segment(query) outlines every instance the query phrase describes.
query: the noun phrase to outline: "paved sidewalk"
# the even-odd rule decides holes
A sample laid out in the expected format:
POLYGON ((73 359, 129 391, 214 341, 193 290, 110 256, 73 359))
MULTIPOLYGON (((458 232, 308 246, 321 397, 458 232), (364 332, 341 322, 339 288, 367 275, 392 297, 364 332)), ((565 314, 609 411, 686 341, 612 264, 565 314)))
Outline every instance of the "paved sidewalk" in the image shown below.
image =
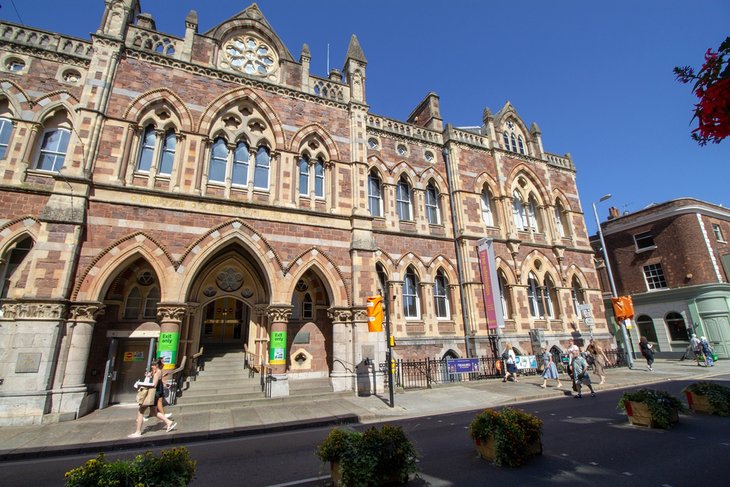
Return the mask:
MULTIPOLYGON (((563 380, 564 389, 557 389, 551 382, 546 389, 541 389, 542 377, 521 377, 517 383, 504 383, 499 379, 442 385, 426 390, 411 390, 395 394, 395 408, 388 407, 388 393, 366 397, 323 397, 315 399, 282 398, 244 403, 237 408, 184 414, 171 407, 166 409, 178 423, 176 430, 167 434, 162 424, 155 419, 145 422, 142 438, 128 439, 127 435, 134 431, 137 405, 115 406, 94 412, 75 421, 36 426, 0 427, 0 461, 64 454, 85 453, 174 444, 222 437, 252 435, 284 430, 348 423, 368 423, 391 419, 414 417, 478 409, 540 399, 559 398, 570 394, 570 382, 563 380)), ((626 368, 608 370, 606 384, 594 386, 598 394, 605 390, 673 380, 701 379, 730 373, 730 360, 720 360, 713 368, 699 367, 692 361, 656 360, 653 372, 648 372, 639 358, 633 371, 626 368)))

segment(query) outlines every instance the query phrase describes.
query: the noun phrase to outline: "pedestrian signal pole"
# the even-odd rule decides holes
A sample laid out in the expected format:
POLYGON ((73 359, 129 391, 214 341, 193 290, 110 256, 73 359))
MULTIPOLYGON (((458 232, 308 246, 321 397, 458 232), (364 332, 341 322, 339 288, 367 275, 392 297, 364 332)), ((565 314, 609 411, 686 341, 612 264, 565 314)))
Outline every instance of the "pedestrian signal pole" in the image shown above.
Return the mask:
POLYGON ((386 346, 387 344, 386 354, 387 372, 388 376, 390 408, 394 408, 394 388, 393 373, 394 365, 392 355, 392 347, 394 343, 390 330, 390 317, 389 307, 390 300, 387 285, 384 294, 384 300, 382 295, 375 296, 367 298, 367 306, 368 326, 370 332, 378 332, 383 331, 383 317, 385 322, 386 346))

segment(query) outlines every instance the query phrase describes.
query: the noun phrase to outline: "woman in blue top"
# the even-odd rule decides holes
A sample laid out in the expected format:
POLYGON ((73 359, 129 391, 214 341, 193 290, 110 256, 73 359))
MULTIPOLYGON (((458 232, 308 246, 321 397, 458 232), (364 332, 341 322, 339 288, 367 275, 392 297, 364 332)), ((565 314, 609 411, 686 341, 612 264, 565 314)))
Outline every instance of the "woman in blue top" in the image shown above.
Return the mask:
POLYGON ((562 387, 559 377, 558 373, 557 368, 553 360, 552 354, 549 351, 545 350, 542 355, 543 367, 543 372, 542 376, 544 380, 541 386, 542 388, 546 388, 548 379, 555 379, 557 382, 557 389, 562 387))

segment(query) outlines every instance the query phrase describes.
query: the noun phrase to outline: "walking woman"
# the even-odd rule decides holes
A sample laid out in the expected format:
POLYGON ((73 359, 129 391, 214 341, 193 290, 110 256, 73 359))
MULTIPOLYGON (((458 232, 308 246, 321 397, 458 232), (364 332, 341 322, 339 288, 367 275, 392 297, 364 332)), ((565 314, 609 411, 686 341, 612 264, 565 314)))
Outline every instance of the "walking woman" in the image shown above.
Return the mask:
POLYGON ((518 382, 517 376, 516 357, 514 352, 510 343, 507 343, 504 351, 502 357, 505 362, 505 375, 502 382, 506 382, 511 376, 514 382, 518 382))
POLYGON ((548 379, 553 379, 557 381, 557 389, 562 387, 558 373, 556 365, 553 360, 552 354, 547 350, 545 350, 542 355, 543 367, 543 375, 542 373, 543 381, 542 388, 546 388, 548 379))
POLYGON ((603 350, 594 340, 595 339, 590 339, 588 347, 587 346, 586 351, 590 353, 593 358, 593 365, 595 374, 600 377, 600 384, 604 384, 605 380, 605 366, 609 364, 608 359, 603 350))
POLYGON ((654 355, 653 348, 652 344, 648 342, 647 338, 645 336, 641 336, 639 346, 640 344, 640 350, 647 362, 647 367, 649 371, 653 371, 652 365, 654 361, 654 355))
POLYGON ((155 415, 159 420, 165 424, 167 433, 171 431, 178 425, 164 416, 166 415, 157 410, 158 393, 161 398, 164 393, 162 378, 162 371, 157 362, 153 362, 151 368, 151 382, 138 383, 139 386, 145 388, 149 393, 144 397, 148 399, 151 395, 151 400, 143 399, 139 404, 136 421, 136 431, 128 436, 130 438, 138 438, 142 436, 142 429, 144 421, 144 414, 147 408, 151 407, 151 414, 155 415))

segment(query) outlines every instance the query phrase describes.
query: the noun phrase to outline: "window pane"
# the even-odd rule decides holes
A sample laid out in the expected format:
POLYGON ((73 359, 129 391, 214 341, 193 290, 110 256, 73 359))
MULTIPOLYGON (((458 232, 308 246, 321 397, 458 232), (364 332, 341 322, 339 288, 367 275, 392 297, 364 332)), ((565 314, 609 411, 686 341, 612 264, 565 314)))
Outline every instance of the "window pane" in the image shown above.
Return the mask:
POLYGON ((634 235, 637 250, 641 250, 645 249, 654 248, 655 245, 652 232, 645 232, 640 234, 634 235))
POLYGON ((0 159, 5 158, 7 149, 9 144, 10 137, 12 130, 12 123, 9 119, 0 118, 0 159))
POLYGON ((481 204, 482 216, 484 223, 488 226, 494 226, 494 221, 491 203, 491 195, 488 190, 484 190, 481 195, 481 204))
POLYGON ((449 318, 450 314, 448 294, 448 283, 444 275, 439 271, 434 282, 434 304, 437 318, 445 319, 449 318))
POLYGON ((309 163, 308 158, 304 157, 299 160, 299 191, 300 195, 309 195, 309 163))
POLYGON ((249 159, 249 147, 243 142, 239 142, 235 148, 232 172, 232 184, 235 185, 245 186, 248 181, 249 159))
POLYGON ((381 192, 380 181, 376 174, 370 173, 369 178, 368 185, 369 197, 369 211, 372 216, 381 216, 381 192))
POLYGON ((138 318, 139 314, 139 310, 141 303, 141 295, 139 289, 136 287, 132 289, 127 298, 127 301, 125 306, 124 319, 134 319, 138 318))
POLYGON ((137 170, 146 172, 150 170, 152 163, 156 140, 156 135, 153 126, 148 126, 145 130, 142 140, 137 170))
POLYGON ((397 192, 396 196, 397 206, 397 213, 400 220, 411 220, 410 211, 410 187, 406 181, 401 179, 397 185, 397 192))
POLYGON ((661 264, 653 264, 644 266, 644 272, 647 283, 648 289, 652 290, 657 289, 666 288, 667 284, 664 276, 663 271, 661 264))
POLYGON ((254 186, 257 188, 268 189, 269 185, 269 177, 270 157, 268 149, 264 147, 259 147, 256 154, 254 181, 254 186))
POLYGON ((671 339, 679 341, 689 341, 689 333, 682 315, 675 312, 671 312, 666 315, 665 320, 671 339))
POLYGON ((426 191, 426 201, 427 219, 430 224, 438 224, 440 220, 438 205, 438 199, 435 187, 431 184, 428 184, 426 191))
POLYGON ((226 143, 223 139, 216 139, 212 149, 209 173, 209 181, 224 182, 228 155, 228 150, 226 143))
POLYGON ((315 165, 315 196, 320 198, 324 197, 324 163, 319 159, 315 165))
POLYGON ((175 132, 171 130, 169 130, 166 135, 163 144, 160 162, 159 173, 162 174, 167 175, 171 174, 174 163, 177 139, 175 132))
POLYGON ((155 318, 157 313, 157 306, 159 302, 160 298, 160 293, 157 287, 151 289, 145 300, 145 306, 143 316, 146 318, 155 318))
POLYGON ((59 171, 63 166, 69 140, 69 131, 65 129, 55 129, 45 132, 42 143, 37 168, 50 171, 59 171))
POLYGON ((409 269, 406 274, 403 286, 403 300, 404 316, 407 318, 419 318, 419 312, 417 288, 417 280, 414 272, 409 269))

